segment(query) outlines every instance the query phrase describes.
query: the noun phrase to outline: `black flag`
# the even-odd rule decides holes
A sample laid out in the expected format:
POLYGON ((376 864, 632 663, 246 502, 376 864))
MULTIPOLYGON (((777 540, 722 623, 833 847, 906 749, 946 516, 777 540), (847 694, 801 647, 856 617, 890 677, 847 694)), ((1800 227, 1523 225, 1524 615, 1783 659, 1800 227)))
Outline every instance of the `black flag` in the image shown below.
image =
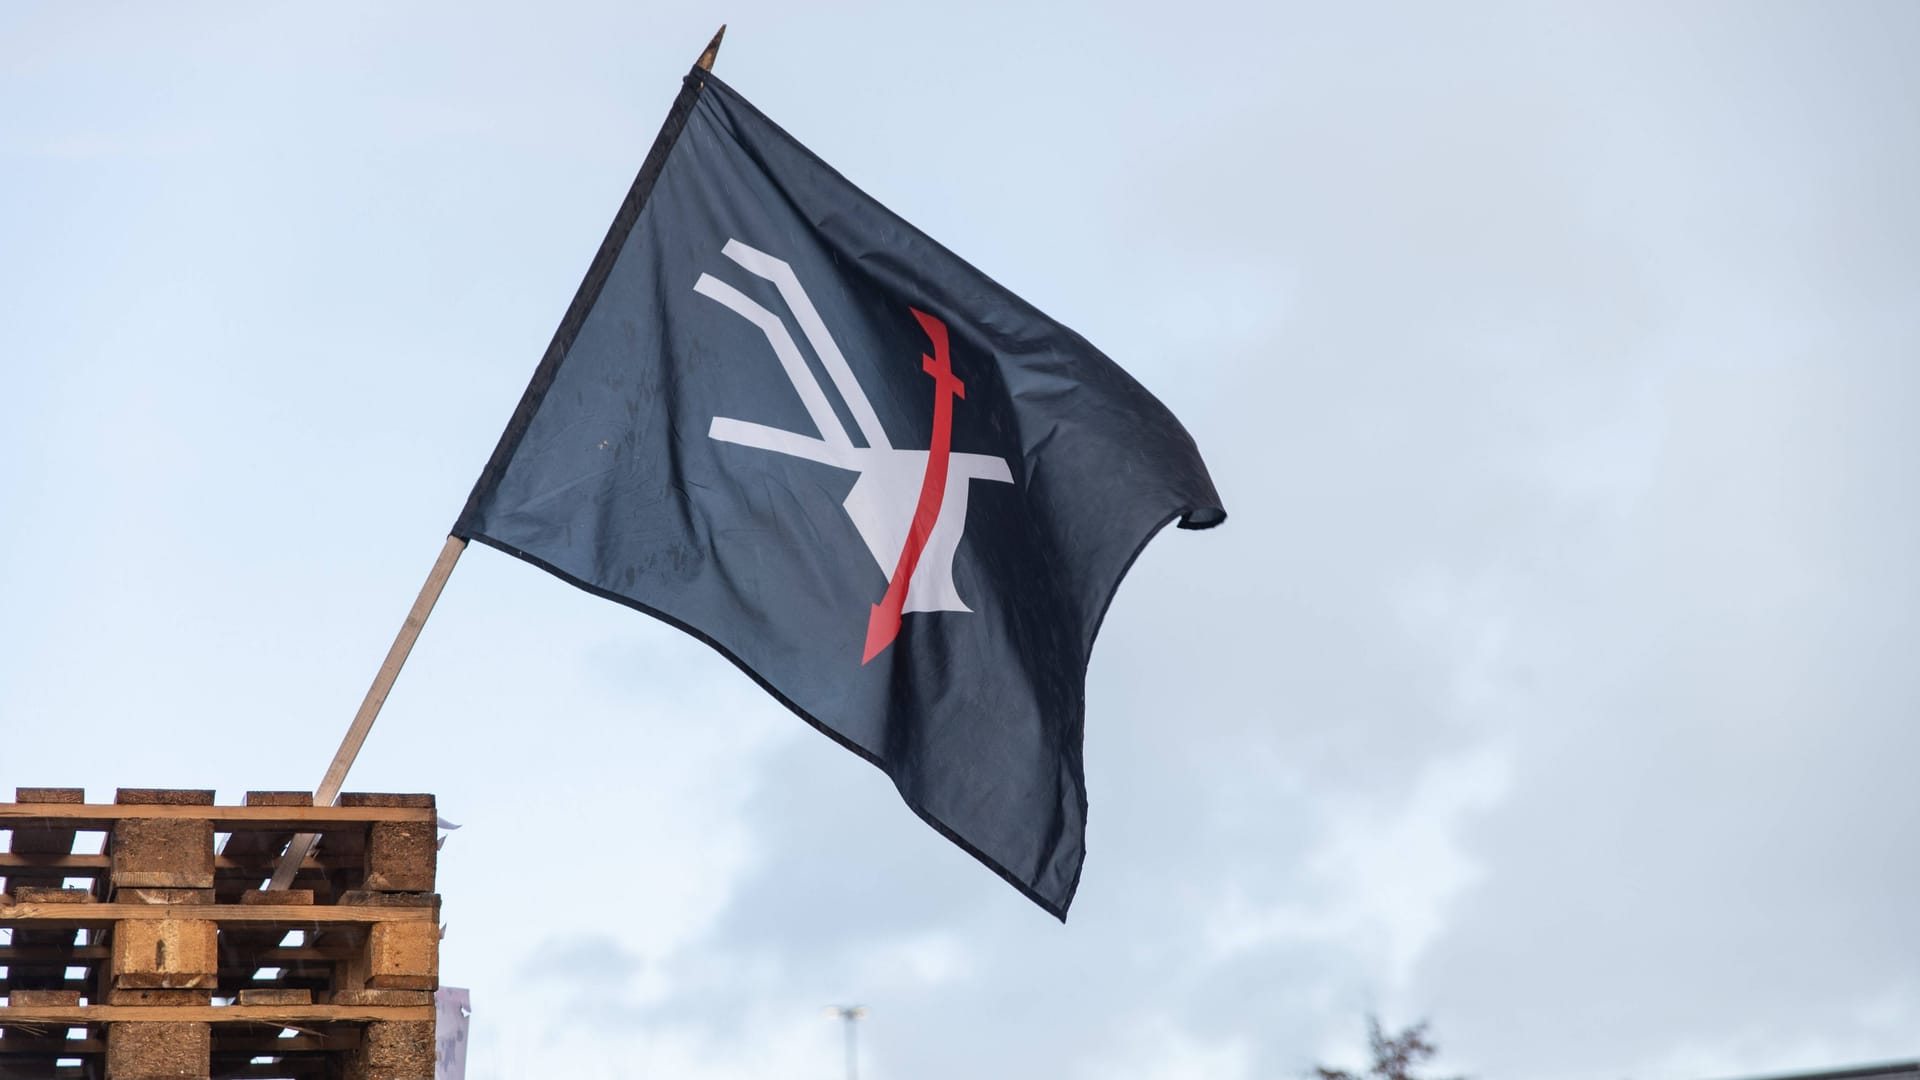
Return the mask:
POLYGON ((584 589, 654 615, 713 645, 805 720, 884 770, 916 813, 1063 920, 1083 865, 1086 805, 1082 764, 1085 671, 1098 627, 1119 581, 1148 539, 1169 521, 1204 529, 1226 516, 1192 439, 1167 409, 1107 357, 866 196, 711 74, 694 70, 453 532, 523 558, 584 589))

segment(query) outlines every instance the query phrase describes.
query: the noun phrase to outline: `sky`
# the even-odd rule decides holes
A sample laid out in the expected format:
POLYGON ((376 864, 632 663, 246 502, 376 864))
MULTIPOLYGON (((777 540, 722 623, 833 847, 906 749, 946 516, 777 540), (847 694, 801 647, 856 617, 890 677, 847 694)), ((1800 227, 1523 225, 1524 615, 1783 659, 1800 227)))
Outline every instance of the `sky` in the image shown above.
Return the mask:
POLYGON ((0 785, 215 787, 222 797, 315 785, 696 54, 725 20, 718 74, 865 190, 1105 350, 1180 415, 1205 454, 1232 518, 1217 531, 1163 534, 1135 565, 1108 616, 1088 674, 1089 861, 1064 926, 917 821, 882 774, 813 732, 699 642, 483 547, 463 557, 347 786, 436 793, 456 831, 441 855, 445 981, 473 988, 472 1077, 834 1078, 842 1068, 833 1003, 862 1002, 861 1075, 871 1080, 1276 1080, 1359 1059, 1369 1012, 1393 1026, 1430 1019, 1447 1069, 1487 1080, 1692 1080, 1920 1056, 1920 783, 1920 487, 1911 480, 1920 411, 1920 7, 1909 3, 1032 4, 492 3, 81 6, 12 1, 0 15, 0 785))

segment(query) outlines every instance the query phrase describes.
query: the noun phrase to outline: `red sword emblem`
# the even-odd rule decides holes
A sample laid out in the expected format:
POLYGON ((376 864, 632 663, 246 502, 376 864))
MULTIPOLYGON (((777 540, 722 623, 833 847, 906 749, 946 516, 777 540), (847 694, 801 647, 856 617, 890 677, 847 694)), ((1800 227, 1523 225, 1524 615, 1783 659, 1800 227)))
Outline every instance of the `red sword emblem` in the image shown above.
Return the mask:
POLYGON ((933 343, 933 356, 922 355, 923 369, 935 382, 933 428, 926 468, 909 532, 883 600, 871 608, 862 665, 886 649, 898 637, 908 586, 939 515, 947 484, 954 398, 965 398, 964 385, 951 369, 947 327, 941 320, 917 309, 909 309, 933 343))

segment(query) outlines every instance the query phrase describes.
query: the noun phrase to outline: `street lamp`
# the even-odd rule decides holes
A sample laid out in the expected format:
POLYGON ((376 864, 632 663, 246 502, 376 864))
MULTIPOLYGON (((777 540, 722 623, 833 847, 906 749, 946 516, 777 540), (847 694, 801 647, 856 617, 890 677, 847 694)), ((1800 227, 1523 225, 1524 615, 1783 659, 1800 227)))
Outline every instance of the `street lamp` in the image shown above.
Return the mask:
POLYGON ((868 1009, 861 1005, 835 1005, 827 1007, 827 1015, 841 1018, 845 1025, 846 1071, 847 1080, 857 1080, 857 1021, 868 1014, 868 1009))

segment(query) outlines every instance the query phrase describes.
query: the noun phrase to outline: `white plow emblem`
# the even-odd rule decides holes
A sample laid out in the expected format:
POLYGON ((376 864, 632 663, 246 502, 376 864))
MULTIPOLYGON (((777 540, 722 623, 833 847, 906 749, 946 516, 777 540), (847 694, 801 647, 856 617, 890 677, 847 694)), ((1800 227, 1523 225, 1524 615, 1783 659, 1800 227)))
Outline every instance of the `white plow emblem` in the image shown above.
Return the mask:
POLYGON ((895 630, 901 612, 968 611, 953 582, 953 560, 965 526, 971 481, 1012 482, 1009 464, 999 457, 949 452, 952 398, 964 396, 964 387, 950 372, 944 323, 920 312, 913 312, 935 343, 935 355, 922 358, 936 385, 934 445, 925 449, 894 449, 870 402, 790 266, 781 260, 730 238, 721 252, 738 266, 774 284, 859 429, 864 445, 854 445, 782 319, 723 281, 703 273, 693 288, 749 321, 763 333, 819 433, 819 437, 726 417, 713 418, 708 435, 715 440, 798 457, 859 473, 859 477, 842 505, 875 561, 890 582, 888 599, 875 607, 874 624, 870 626, 867 660, 892 640, 893 632, 881 626, 889 617, 895 630))

